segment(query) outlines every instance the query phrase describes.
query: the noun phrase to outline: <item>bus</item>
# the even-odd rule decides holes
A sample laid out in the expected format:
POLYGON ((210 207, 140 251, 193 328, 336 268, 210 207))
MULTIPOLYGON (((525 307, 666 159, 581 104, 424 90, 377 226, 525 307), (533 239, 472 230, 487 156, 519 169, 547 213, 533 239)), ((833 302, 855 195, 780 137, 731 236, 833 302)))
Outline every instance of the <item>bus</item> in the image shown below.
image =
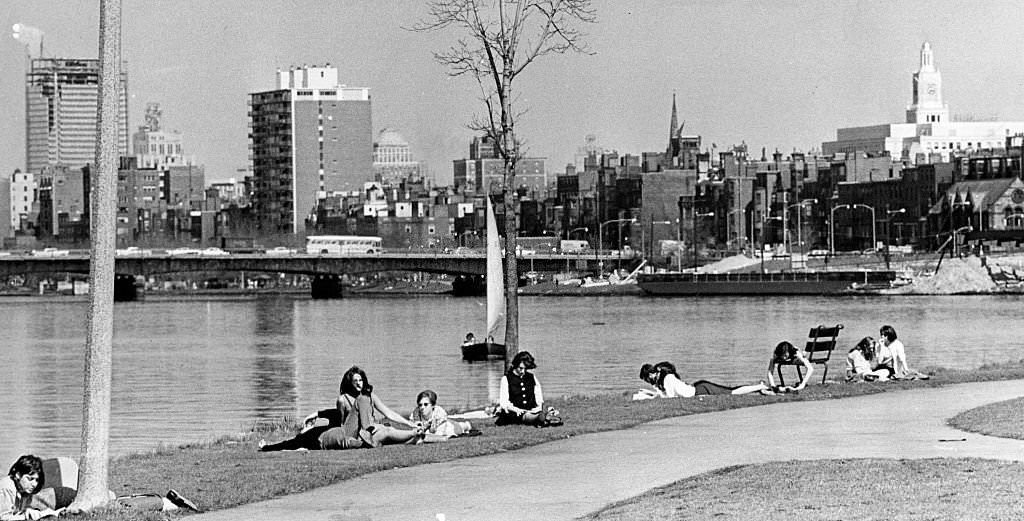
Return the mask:
POLYGON ((366 236, 324 235, 320 236, 307 236, 306 241, 306 253, 311 254, 378 254, 383 252, 381 237, 366 236))

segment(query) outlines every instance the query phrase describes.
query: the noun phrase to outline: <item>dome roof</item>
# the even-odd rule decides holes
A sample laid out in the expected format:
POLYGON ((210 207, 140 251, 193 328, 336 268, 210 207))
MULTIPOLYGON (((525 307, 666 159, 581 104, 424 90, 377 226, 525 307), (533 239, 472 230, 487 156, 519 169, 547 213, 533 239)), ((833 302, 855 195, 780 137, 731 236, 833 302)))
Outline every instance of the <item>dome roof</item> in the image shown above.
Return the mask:
POLYGON ((377 146, 384 146, 407 147, 408 143, 396 130, 388 128, 380 130, 377 140, 377 146))

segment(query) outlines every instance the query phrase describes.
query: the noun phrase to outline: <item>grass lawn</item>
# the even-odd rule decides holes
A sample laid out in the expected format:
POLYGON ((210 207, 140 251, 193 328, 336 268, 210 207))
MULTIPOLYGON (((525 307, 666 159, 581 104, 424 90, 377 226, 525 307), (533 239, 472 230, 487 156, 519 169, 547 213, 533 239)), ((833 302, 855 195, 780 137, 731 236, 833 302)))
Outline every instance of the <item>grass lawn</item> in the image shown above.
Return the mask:
POLYGON ((776 463, 731 467, 689 478, 649 492, 582 518, 588 521, 606 521, 648 519, 799 521, 834 520, 1002 520, 1024 518, 1024 505, 1019 498, 1024 486, 1024 465, 980 459, 938 459, 916 460, 860 459, 776 463))
MULTIPOLYGON (((290 437, 298 430, 293 422, 287 421, 263 431, 239 433, 216 441, 175 447, 114 459, 111 463, 109 487, 118 495, 143 492, 165 492, 169 488, 174 488, 207 510, 221 509, 312 489, 377 471, 502 452, 587 433, 621 429, 663 418, 761 405, 781 401, 821 400, 965 382, 1024 378, 1024 362, 989 366, 971 371, 934 370, 930 381, 813 385, 798 394, 778 396, 712 396, 684 399, 634 401, 622 394, 565 397, 550 400, 550 404, 560 409, 565 420, 565 426, 543 429, 519 426, 495 427, 492 422, 478 420, 473 424, 483 432, 482 436, 452 440, 444 443, 413 446, 393 446, 370 450, 258 453, 255 448, 262 437, 271 442, 290 437)), ((97 519, 165 519, 167 515, 158 513, 146 514, 114 510, 85 516, 97 519)))
POLYGON ((1024 397, 1021 397, 976 408, 962 413, 949 420, 950 425, 959 429, 986 435, 1024 440, 1024 397))

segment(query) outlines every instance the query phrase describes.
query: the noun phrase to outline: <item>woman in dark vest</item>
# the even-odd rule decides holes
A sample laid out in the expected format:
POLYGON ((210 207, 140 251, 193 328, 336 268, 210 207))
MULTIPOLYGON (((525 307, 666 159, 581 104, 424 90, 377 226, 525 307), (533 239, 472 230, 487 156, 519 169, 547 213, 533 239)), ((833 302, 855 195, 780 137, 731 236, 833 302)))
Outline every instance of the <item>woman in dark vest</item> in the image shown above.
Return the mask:
POLYGON ((499 394, 499 409, 496 414, 496 425, 522 424, 535 425, 544 425, 546 417, 543 407, 543 397, 541 385, 532 371, 536 366, 533 356, 528 351, 521 351, 515 355, 506 374, 502 377, 499 394))

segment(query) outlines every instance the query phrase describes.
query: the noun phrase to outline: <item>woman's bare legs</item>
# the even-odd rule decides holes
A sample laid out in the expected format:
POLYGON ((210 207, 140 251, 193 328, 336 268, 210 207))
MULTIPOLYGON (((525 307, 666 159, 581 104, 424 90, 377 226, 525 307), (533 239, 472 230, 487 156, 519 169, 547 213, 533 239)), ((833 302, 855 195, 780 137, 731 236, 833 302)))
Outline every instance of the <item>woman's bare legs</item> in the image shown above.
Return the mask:
POLYGON ((759 392, 770 389, 764 382, 760 382, 757 384, 742 386, 738 387, 731 392, 732 395, 738 395, 754 393, 759 392))
POLYGON ((373 438, 377 443, 384 444, 414 443, 420 439, 422 433, 415 430, 402 430, 387 426, 380 425, 376 425, 373 434, 373 438))

